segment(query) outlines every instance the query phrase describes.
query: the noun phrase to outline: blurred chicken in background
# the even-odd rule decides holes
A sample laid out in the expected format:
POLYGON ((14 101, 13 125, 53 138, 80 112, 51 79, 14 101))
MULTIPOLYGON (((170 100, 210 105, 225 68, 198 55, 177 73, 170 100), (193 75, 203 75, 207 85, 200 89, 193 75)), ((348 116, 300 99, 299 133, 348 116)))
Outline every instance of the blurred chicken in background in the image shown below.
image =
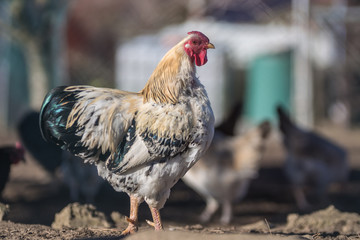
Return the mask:
POLYGON ((240 114, 241 114, 243 107, 243 106, 242 102, 238 101, 233 106, 229 114, 219 125, 215 127, 215 132, 219 132, 227 136, 235 136, 236 134, 236 129, 235 131, 236 124, 240 114))
POLYGON ((95 198, 100 189, 101 185, 105 182, 102 178, 98 176, 97 168, 93 165, 85 164, 82 159, 73 155, 67 151, 63 151, 63 160, 61 166, 61 171, 63 178, 63 180, 69 188, 70 192, 70 199, 73 201, 80 201, 82 196, 86 203, 95 203, 95 198))
POLYGON ((18 132, 25 146, 29 151, 37 162, 48 172, 54 176, 56 175, 56 171, 60 169, 61 173, 61 179, 69 188, 71 201, 79 201, 83 199, 88 203, 92 203, 95 201, 95 197, 101 185, 104 181, 98 176, 96 166, 85 164, 81 158, 77 157, 66 151, 62 150, 54 144, 46 141, 42 138, 39 126, 39 112, 31 111, 23 116, 18 125, 18 132))
POLYGON ((11 164, 16 164, 20 162, 22 160, 24 161, 25 150, 21 143, 20 142, 16 142, 15 146, 4 146, 0 147, 0 197, 3 190, 4 189, 7 182, 8 181, 11 168, 11 164))
POLYGON ((259 161, 262 156, 265 140, 269 134, 270 130, 270 123, 266 121, 242 135, 238 136, 230 136, 235 134, 234 128, 236 120, 241 110, 241 104, 236 104, 228 118, 216 128, 213 141, 208 151, 188 172, 183 178, 184 182, 192 188, 206 200, 206 207, 200 217, 200 221, 204 223, 209 221, 220 205, 222 205, 222 213, 220 221, 224 224, 229 224, 232 218, 232 203, 243 199, 247 193, 251 179, 257 177, 259 165, 259 161))
POLYGON ((349 170, 346 150, 327 139, 314 132, 302 129, 295 125, 290 119, 284 109, 279 106, 277 110, 279 121, 279 128, 283 135, 283 142, 287 155, 285 165, 285 173, 291 182, 295 199, 298 207, 302 210, 310 209, 310 205, 305 195, 305 187, 311 186, 315 189, 318 200, 325 201, 327 190, 330 184, 334 182, 340 182, 344 183, 347 179, 349 170))
POLYGON ((42 137, 41 134, 38 121, 39 117, 39 112, 31 111, 25 114, 20 120, 17 127, 18 134, 22 141, 25 147, 31 154, 38 163, 47 171, 52 174, 56 173, 55 172, 61 164, 62 158, 62 150, 54 144, 46 142, 42 137))

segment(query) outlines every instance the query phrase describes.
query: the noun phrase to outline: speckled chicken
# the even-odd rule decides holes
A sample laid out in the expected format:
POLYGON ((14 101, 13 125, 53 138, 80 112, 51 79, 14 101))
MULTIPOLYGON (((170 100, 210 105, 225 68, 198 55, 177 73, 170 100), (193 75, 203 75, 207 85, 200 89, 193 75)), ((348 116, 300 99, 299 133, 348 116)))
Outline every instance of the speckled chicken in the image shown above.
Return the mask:
POLYGON ((6 146, 0 147, 0 197, 3 190, 8 180, 11 168, 11 164, 16 164, 20 162, 22 160, 24 160, 25 150, 20 142, 16 142, 15 146, 6 146))
POLYGON ((88 162, 97 165, 99 175, 108 181, 116 191, 125 191, 130 197, 130 215, 128 219, 129 224, 122 234, 134 233, 137 229, 138 215, 138 207, 141 202, 145 201, 148 205, 152 214, 153 222, 147 222, 157 230, 163 229, 159 211, 164 205, 170 193, 170 188, 186 173, 208 148, 213 137, 214 117, 206 91, 196 76, 195 63, 198 67, 207 63, 207 50, 215 47, 202 32, 193 31, 170 50, 163 58, 153 72, 144 88, 138 93, 129 92, 113 89, 80 86, 58 87, 49 92, 44 100, 40 117, 40 126, 45 139, 52 141, 88 162))
POLYGON ((220 205, 222 206, 222 213, 220 222, 224 224, 229 224, 232 218, 232 205, 235 201, 239 201, 245 197, 250 183, 253 178, 257 177, 260 160, 262 156, 265 142, 270 130, 270 123, 266 121, 255 128, 251 129, 242 135, 232 137, 226 136, 219 131, 215 131, 214 139, 208 151, 187 173, 183 178, 184 182, 192 188, 206 200, 206 207, 200 217, 200 221, 205 222, 209 221, 220 205))
POLYGON ((345 182, 347 178, 349 169, 348 170, 347 152, 341 147, 322 136, 312 131, 302 129, 293 123, 283 108, 278 107, 277 110, 279 121, 279 128, 283 135, 283 142, 287 155, 285 165, 285 173, 291 182, 294 196, 298 207, 302 210, 307 210, 311 206, 308 201, 305 194, 305 187, 310 186, 316 190, 316 194, 319 200, 325 200, 327 189, 332 182, 345 182))

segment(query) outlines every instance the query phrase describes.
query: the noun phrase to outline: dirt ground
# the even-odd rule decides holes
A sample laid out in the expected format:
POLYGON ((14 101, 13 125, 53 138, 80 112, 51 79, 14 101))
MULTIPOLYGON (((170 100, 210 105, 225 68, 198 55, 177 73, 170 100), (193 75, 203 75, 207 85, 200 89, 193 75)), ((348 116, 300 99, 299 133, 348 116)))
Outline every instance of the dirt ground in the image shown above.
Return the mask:
MULTIPOLYGON (((350 163, 352 168, 349 183, 344 187, 334 186, 329 190, 329 200, 327 204, 317 205, 309 212, 299 212, 295 205, 287 182, 282 173, 283 153, 278 137, 274 136, 268 144, 259 177, 251 185, 249 193, 245 199, 234 206, 234 218, 230 226, 224 226, 219 223, 219 212, 210 224, 203 225, 199 224, 198 217, 205 205, 199 196, 180 181, 173 189, 170 197, 165 206, 161 211, 165 231, 160 233, 155 232, 145 223, 145 219, 151 219, 151 215, 145 204, 140 205, 140 224, 139 233, 124 238, 128 239, 206 239, 246 239, 250 240, 263 239, 360 239, 360 129, 354 129, 347 130, 329 127, 318 128, 320 132, 334 139, 348 149, 350 163)), ((126 224, 123 217, 129 213, 129 199, 125 194, 115 192, 109 185, 104 184, 97 196, 94 207, 87 205, 75 205, 76 208, 85 207, 83 216, 90 216, 105 222, 105 226, 115 227, 112 231, 107 231, 94 227, 94 223, 85 223, 84 227, 78 227, 72 220, 83 213, 66 213, 61 218, 68 221, 69 226, 60 228, 52 224, 55 219, 55 215, 70 204, 69 192, 56 175, 48 173, 28 155, 26 163, 22 163, 13 167, 9 181, 3 193, 3 197, 1 201, 9 206, 9 210, 0 224, 0 239, 121 239, 120 233, 126 224)), ((0 145, 15 142, 16 136, 12 134, 4 134, 0 138, 0 145)))

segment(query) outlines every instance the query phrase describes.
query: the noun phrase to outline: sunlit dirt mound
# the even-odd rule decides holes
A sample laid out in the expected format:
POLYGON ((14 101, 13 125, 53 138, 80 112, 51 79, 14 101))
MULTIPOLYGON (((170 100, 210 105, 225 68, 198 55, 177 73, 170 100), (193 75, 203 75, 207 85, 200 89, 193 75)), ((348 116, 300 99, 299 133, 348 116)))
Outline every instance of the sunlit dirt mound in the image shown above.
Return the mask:
MULTIPOLYGON (((165 226, 165 232, 161 233, 156 232, 151 228, 147 226, 140 226, 139 233, 127 238, 130 239, 148 240, 159 239, 179 239, 196 240, 200 238, 205 239, 245 239, 249 240, 276 239, 292 240, 303 239, 313 240, 344 239, 360 239, 358 234, 360 231, 360 214, 343 212, 337 210, 333 205, 328 208, 305 215, 291 214, 288 215, 286 224, 276 226, 271 224, 266 221, 259 222, 245 226, 234 226, 230 228, 225 226, 220 227, 204 226, 198 224, 193 227, 187 225, 165 226)), ((111 213, 112 221, 107 219, 104 213, 97 210, 93 205, 74 203, 68 205, 56 215, 55 220, 51 227, 41 225, 19 224, 8 221, 0 221, 0 239, 37 239, 41 240, 50 239, 119 239, 123 227, 118 228, 108 231, 104 228, 107 228, 121 225, 126 226, 125 217, 117 213, 111 213)))
POLYGON ((337 232, 344 235, 357 235, 360 231, 360 215, 356 213, 352 213, 342 212, 338 210, 333 206, 329 206, 328 208, 314 212, 314 213, 301 216, 297 214, 292 214, 288 215, 287 223, 284 229, 284 233, 320 233, 330 233, 337 232))
POLYGON ((112 225, 106 218, 105 214, 96 210, 95 206, 88 204, 82 205, 78 203, 71 203, 55 215, 55 219, 51 226, 51 227, 56 229, 60 229, 64 227, 74 228, 87 227, 97 227, 108 228, 112 225))

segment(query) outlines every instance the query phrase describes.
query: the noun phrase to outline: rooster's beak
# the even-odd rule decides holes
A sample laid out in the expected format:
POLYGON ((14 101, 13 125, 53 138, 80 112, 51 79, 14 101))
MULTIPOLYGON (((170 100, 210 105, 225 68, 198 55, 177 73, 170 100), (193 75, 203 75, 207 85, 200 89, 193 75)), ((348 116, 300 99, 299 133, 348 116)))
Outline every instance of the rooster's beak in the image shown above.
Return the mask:
POLYGON ((208 48, 212 49, 215 49, 215 47, 212 43, 208 43, 207 48, 210 49, 208 48))

